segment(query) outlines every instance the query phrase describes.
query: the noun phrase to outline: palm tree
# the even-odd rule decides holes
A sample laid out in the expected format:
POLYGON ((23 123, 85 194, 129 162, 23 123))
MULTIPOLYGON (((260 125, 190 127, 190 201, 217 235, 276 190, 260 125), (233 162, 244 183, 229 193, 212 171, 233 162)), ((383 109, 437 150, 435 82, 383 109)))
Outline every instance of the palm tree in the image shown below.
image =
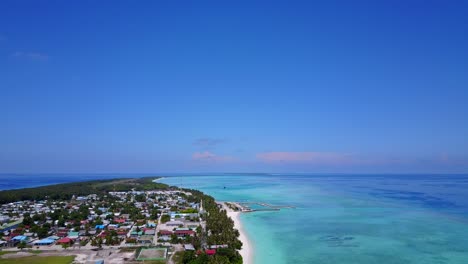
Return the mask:
POLYGON ((27 246, 25 241, 21 241, 18 245, 17 247, 21 250, 23 250, 27 246))
POLYGON ((63 243, 62 246, 63 249, 65 250, 71 246, 67 243, 63 243))

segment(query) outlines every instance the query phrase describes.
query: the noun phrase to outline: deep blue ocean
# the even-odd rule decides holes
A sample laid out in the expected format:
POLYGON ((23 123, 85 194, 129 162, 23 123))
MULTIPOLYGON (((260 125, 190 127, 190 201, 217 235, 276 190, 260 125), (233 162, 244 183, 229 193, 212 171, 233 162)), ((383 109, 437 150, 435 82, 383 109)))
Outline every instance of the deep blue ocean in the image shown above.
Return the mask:
MULTIPOLYGON (((206 176, 200 175, 172 175, 161 180, 163 183, 202 190, 219 200, 242 202, 261 202, 276 205, 292 205, 295 209, 283 209, 279 211, 246 213, 241 215, 241 221, 254 247, 254 259, 256 264, 271 263, 325 263, 336 264, 340 263, 379 264, 427 263, 432 264, 468 264, 468 175, 351 175, 315 174, 311 175, 293 174, 273 175, 251 174, 233 175, 219 174, 206 176)), ((0 189, 10 189, 76 181, 122 177, 155 176, 150 174, 117 174, 9 175, 2 174, 0 178, 0 189)))

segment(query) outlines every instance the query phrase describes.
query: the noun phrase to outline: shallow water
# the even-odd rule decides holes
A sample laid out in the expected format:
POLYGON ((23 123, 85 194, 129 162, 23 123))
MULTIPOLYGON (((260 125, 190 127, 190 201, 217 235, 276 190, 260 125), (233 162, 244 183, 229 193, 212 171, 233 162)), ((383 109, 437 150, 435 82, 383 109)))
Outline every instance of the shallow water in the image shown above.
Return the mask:
POLYGON ((254 263, 354 263, 367 264, 432 263, 436 264, 451 263, 468 264, 468 176, 452 175, 271 175, 231 176, 208 176, 168 177, 161 180, 163 183, 202 190, 220 200, 256 202, 263 202, 278 205, 293 205, 296 209, 283 209, 279 211, 246 213, 241 216, 242 223, 254 245, 254 263))

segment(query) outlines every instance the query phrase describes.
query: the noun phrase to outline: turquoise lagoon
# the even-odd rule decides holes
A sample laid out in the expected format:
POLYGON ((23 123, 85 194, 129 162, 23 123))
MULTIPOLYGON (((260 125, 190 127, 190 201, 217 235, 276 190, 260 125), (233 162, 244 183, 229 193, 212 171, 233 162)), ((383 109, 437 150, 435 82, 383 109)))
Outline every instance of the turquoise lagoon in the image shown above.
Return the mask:
POLYGON ((163 178, 160 182, 187 188, 199 189, 221 201, 262 202, 277 205, 291 205, 297 208, 270 212, 257 212, 241 214, 241 220, 254 249, 254 260, 255 264, 272 263, 337 263, 382 264, 418 263, 431 264, 455 263, 464 264, 468 263, 468 176, 464 175, 225 175, 215 176, 183 176, 163 178))

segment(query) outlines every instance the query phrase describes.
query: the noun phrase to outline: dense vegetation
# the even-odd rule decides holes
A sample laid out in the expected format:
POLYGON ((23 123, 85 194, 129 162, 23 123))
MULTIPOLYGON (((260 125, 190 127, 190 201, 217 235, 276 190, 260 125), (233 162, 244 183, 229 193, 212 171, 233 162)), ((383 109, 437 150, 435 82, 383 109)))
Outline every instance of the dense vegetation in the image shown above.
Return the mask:
POLYGON ((71 199, 73 195, 80 196, 95 194, 101 195, 109 192, 110 191, 128 191, 133 189, 137 191, 153 190, 158 189, 167 189, 168 185, 152 182, 156 177, 146 178, 124 179, 100 180, 96 180, 84 182, 78 182, 52 185, 39 187, 0 191, 0 204, 26 200, 40 200, 44 199, 61 200, 67 200, 71 199))
POLYGON ((213 197, 206 195, 199 191, 186 189, 193 194, 185 198, 190 202, 196 202, 203 201, 203 209, 207 212, 201 216, 206 222, 206 230, 197 229, 197 234, 191 241, 195 248, 200 251, 198 253, 191 251, 185 251, 178 259, 178 263, 183 264, 222 263, 228 264, 231 263, 242 264, 242 258, 237 250, 242 248, 242 242, 238 239, 239 235, 239 231, 234 228, 234 223, 232 219, 228 217, 226 211, 220 209, 216 203, 213 197), (227 248, 220 248, 216 250, 216 254, 212 256, 205 254, 202 249, 212 245, 227 245, 227 248))

